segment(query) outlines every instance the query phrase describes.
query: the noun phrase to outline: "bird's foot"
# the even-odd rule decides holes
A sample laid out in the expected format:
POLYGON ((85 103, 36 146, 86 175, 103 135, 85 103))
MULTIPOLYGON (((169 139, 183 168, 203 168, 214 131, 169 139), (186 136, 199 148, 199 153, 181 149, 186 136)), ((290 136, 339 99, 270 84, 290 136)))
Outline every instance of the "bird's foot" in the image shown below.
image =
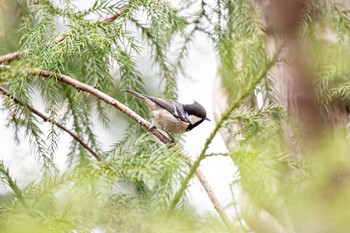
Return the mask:
MULTIPOLYGON (((170 144, 174 144, 175 142, 174 138, 167 132, 162 130, 159 131, 164 135, 162 136, 164 136, 168 138, 169 140, 170 138, 170 144)), ((151 132, 153 132, 158 128, 154 125, 151 126, 147 129, 151 132)))
POLYGON ((151 132, 157 129, 158 128, 154 125, 151 126, 147 129, 151 132))

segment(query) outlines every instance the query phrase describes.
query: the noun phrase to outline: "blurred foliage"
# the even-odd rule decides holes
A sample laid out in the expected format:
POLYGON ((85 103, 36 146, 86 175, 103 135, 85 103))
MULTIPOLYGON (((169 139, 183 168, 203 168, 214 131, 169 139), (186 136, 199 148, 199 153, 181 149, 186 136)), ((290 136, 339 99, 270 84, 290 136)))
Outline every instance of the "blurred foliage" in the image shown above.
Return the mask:
POLYGON ((0 49, 0 54, 10 53, 19 49, 20 45, 19 41, 21 36, 19 29, 21 26, 22 7, 25 7, 25 1, 20 1, 2 0, 0 6, 0 42, 1 40, 0 49))
MULTIPOLYGON (((268 77, 268 71, 280 61, 275 57, 269 58, 265 43, 265 27, 253 0, 184 1, 175 7, 164 0, 110 1, 95 0, 93 5, 84 10, 78 10, 77 1, 2 1, 0 8, 0 55, 21 49, 21 56, 10 63, 11 69, 0 69, 0 85, 7 88, 11 96, 16 97, 22 104, 12 98, 5 99, 2 106, 9 114, 6 125, 12 129, 18 142, 22 131, 30 139, 32 154, 38 160, 40 179, 19 185, 6 164, 0 163, 0 183, 8 192, 2 192, 0 198, 0 232, 224 232, 228 231, 217 215, 197 214, 195 209, 186 202, 186 191, 193 174, 187 164, 180 140, 175 148, 162 145, 143 129, 100 101, 56 80, 34 77, 20 71, 27 67, 40 68, 68 75, 117 98, 143 117, 149 118, 148 109, 129 95, 120 94, 124 88, 144 92, 148 89, 136 61, 143 52, 149 53, 149 65, 158 72, 153 78, 161 90, 157 95, 176 100, 178 73, 186 73, 184 67, 190 44, 199 33, 205 34, 217 56, 219 72, 227 99, 227 111, 218 120, 196 163, 214 154, 207 152, 212 140, 222 128, 228 131, 228 156, 237 167, 237 174, 232 180, 232 204, 236 214, 228 215, 234 226, 233 232, 348 232, 350 215, 350 169, 348 121, 333 128, 300 155, 295 155, 283 133, 287 125, 294 131, 291 140, 299 144, 304 143, 299 131, 277 100, 274 85, 268 77), (73 138, 67 155, 67 168, 58 168, 55 160, 59 149, 58 140, 65 135, 52 122, 66 124, 102 158, 98 162, 73 138), (106 150, 96 134, 94 123, 96 116, 106 129, 117 122, 125 122, 129 125, 125 131, 118 128, 121 138, 106 150), (35 95, 41 98, 45 113, 52 121, 46 130, 30 109, 35 95), (269 227, 271 222, 280 230, 252 227, 252 217, 267 216, 262 221, 269 227), (95 22, 89 19, 113 14, 117 9, 121 13, 114 22, 95 22), (61 34, 65 39, 58 43, 52 42, 61 34), (238 201, 233 198, 241 190, 238 201)), ((318 17, 313 18, 307 9, 303 12, 299 35, 308 43, 308 53, 317 77, 318 102, 326 115, 331 113, 333 100, 348 108, 350 91, 350 50, 349 39, 350 31, 349 10, 336 1, 318 1, 318 17)))

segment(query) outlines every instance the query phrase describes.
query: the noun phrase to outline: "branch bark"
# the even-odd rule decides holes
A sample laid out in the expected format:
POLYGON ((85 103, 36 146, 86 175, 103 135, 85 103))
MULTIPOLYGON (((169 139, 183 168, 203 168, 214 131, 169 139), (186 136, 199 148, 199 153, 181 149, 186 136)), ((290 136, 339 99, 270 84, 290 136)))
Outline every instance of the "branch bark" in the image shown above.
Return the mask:
MULTIPOLYGON (((67 84, 73 87, 78 90, 84 91, 93 95, 99 99, 116 108, 131 118, 135 121, 140 125, 148 130, 155 136, 163 143, 167 145, 173 145, 171 140, 168 138, 155 127, 150 123, 137 114, 126 106, 105 93, 98 90, 97 89, 63 74, 57 74, 46 70, 36 69, 24 69, 19 71, 31 75, 38 76, 46 78, 55 78, 59 81, 67 84)), ((190 176, 190 179, 195 172, 198 179, 205 190, 214 207, 230 233, 234 232, 234 228, 228 217, 219 202, 209 183, 204 175, 198 167, 199 165, 199 161, 197 166, 193 165, 195 164, 188 156, 184 155, 187 160, 187 163, 193 172, 190 176)), ((5 65, 0 64, 0 69, 11 69, 11 66, 5 65)))
MULTIPOLYGON (((79 142, 82 147, 83 147, 93 155, 96 159, 96 160, 101 161, 101 159, 95 151, 90 147, 76 134, 72 131, 70 130, 60 123, 54 121, 48 117, 44 114, 32 107, 31 106, 27 106, 31 112, 42 119, 43 121, 48 122, 49 122, 56 125, 56 126, 64 131, 70 135, 77 141, 79 142)), ((0 93, 4 94, 3 95, 8 97, 14 100, 16 103, 22 105, 22 106, 26 105, 13 96, 4 88, 0 86, 0 93)))
POLYGON ((9 62, 19 57, 21 53, 20 51, 16 51, 16 52, 11 53, 1 56, 0 57, 0 64, 5 62, 9 62))

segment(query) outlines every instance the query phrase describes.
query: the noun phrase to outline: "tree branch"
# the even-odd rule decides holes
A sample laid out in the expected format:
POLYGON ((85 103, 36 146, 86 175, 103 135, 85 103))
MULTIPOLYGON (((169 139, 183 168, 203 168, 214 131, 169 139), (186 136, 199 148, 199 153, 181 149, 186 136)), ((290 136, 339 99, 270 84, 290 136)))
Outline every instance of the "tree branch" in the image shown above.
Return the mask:
MULTIPOLYGON (((114 13, 109 14, 104 17, 100 17, 95 23, 102 23, 111 22, 115 20, 121 16, 123 12, 117 9, 114 13)), ((21 51, 18 51, 11 53, 0 56, 0 64, 6 62, 10 62, 13 60, 17 59, 22 53, 21 51)), ((53 44, 62 42, 66 37, 66 35, 64 34, 56 37, 53 41, 50 41, 45 45, 49 47, 50 46, 53 44)))
MULTIPOLYGON (((202 172, 197 166, 195 170, 196 175, 201 184, 205 190, 216 211, 217 211, 221 219, 230 233, 235 233, 234 228, 234 227, 229 219, 220 203, 217 198, 209 183, 202 172)), ((190 167, 190 172, 192 169, 195 165, 193 161, 189 158, 187 156, 188 160, 188 163, 190 167)))
MULTIPOLYGON (((63 125, 59 123, 54 121, 39 111, 32 107, 28 105, 25 107, 28 107, 31 112, 41 118, 43 121, 52 123, 53 124, 67 133, 72 136, 75 140, 79 142, 82 147, 83 147, 93 155, 96 159, 96 160, 101 161, 101 159, 95 151, 90 147, 76 134, 72 131, 67 128, 63 125)), ((18 104, 24 106, 26 105, 10 94, 7 90, 0 86, 0 93, 4 94, 3 95, 8 97, 12 99, 18 104)))
MULTIPOLYGON (((99 99, 116 108, 122 112, 130 117, 153 134, 162 142, 165 144, 170 144, 171 140, 168 138, 150 123, 123 104, 101 91, 93 87, 72 78, 66 75, 61 74, 57 74, 46 70, 36 69, 23 69, 18 71, 30 75, 38 76, 46 78, 54 78, 61 82, 65 83, 73 87, 78 90, 84 91, 93 95, 99 99)), ((11 66, 7 65, 0 65, 0 69, 11 69, 11 66)))
POLYGON ((0 57, 0 64, 5 62, 9 62, 19 57, 21 52, 20 51, 16 51, 16 52, 11 53, 1 56, 0 57))
MULTIPOLYGON (((131 118, 143 127, 147 129, 163 143, 167 145, 172 145, 170 139, 168 138, 155 127, 147 121, 126 106, 121 103, 105 93, 98 90, 97 89, 63 74, 57 74, 46 70, 36 69, 23 69, 18 72, 26 73, 30 75, 39 76, 46 78, 55 78, 59 81, 67 84, 75 88, 75 89, 84 91, 93 95, 99 99, 111 105, 119 110, 131 118)), ((194 163, 188 156, 184 155, 190 168, 190 172, 193 172, 189 179, 191 178, 194 173, 195 173, 206 192, 214 207, 217 211, 220 217, 225 224, 229 232, 233 233, 233 226, 220 204, 209 183, 203 174, 198 168, 199 162, 197 161, 194 163)), ((11 69, 11 66, 5 65, 0 65, 0 69, 11 69)), ((178 199, 181 197, 179 195, 178 199)))
POLYGON ((123 12, 117 9, 114 13, 108 14, 108 15, 104 17, 100 17, 96 22, 97 23, 112 22, 118 18, 123 14, 123 12))

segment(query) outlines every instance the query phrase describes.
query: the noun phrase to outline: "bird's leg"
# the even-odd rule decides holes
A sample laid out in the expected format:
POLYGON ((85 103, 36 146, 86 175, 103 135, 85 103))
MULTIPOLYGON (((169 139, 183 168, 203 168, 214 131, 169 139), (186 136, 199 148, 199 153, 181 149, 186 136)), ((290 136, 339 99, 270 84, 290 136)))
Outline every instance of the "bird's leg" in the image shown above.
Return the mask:
POLYGON ((172 137, 170 133, 169 133, 165 131, 163 132, 166 132, 166 133, 170 139, 172 141, 169 143, 175 143, 175 141, 173 137, 172 137))
MULTIPOLYGON (((159 131, 162 133, 162 134, 170 139, 170 143, 174 143, 175 141, 173 137, 167 132, 162 130, 159 131), (164 134, 165 132, 166 134, 166 135, 164 134)), ((152 126, 147 129, 151 132, 153 132, 158 128, 154 125, 152 125, 152 126)))

